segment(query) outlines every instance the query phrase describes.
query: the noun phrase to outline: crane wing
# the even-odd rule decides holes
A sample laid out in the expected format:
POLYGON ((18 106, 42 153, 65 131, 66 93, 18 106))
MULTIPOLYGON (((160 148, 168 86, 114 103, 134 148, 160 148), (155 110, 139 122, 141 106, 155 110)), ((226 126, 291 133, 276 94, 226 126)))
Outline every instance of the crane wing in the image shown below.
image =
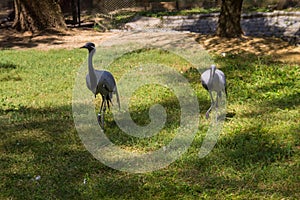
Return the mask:
POLYGON ((115 80, 113 76, 110 72, 106 71, 103 71, 95 70, 98 82, 98 85, 105 85, 106 89, 110 92, 114 92, 116 84, 115 80))

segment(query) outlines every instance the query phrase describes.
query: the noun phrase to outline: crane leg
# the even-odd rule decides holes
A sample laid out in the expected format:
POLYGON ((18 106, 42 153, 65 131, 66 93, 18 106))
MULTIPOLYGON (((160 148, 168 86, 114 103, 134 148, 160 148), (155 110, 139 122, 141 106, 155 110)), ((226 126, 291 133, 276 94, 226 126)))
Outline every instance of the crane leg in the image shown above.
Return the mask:
POLYGON ((103 128, 104 126, 104 115, 105 101, 104 97, 102 95, 102 100, 99 113, 98 116, 98 122, 103 128))
POLYGON ((216 100, 216 108, 218 108, 219 104, 219 93, 217 93, 216 100))
POLYGON ((209 117, 209 114, 212 108, 212 104, 208 110, 207 109, 206 115, 206 119, 210 118, 209 117))
POLYGON ((219 100, 221 99, 222 102, 222 91, 220 91, 217 93, 216 104, 217 109, 219 106, 219 100))
POLYGON ((103 102, 104 101, 102 101, 99 112, 97 117, 99 125, 101 125, 102 117, 102 116, 103 102))
POLYGON ((104 127, 104 121, 106 109, 106 102, 104 99, 104 103, 102 115, 102 120, 101 121, 103 129, 104 127))
POLYGON ((209 92, 211 99, 211 105, 209 109, 207 110, 206 115, 206 119, 210 118, 209 117, 209 113, 211 112, 211 110, 215 103, 211 92, 210 90, 209 92))

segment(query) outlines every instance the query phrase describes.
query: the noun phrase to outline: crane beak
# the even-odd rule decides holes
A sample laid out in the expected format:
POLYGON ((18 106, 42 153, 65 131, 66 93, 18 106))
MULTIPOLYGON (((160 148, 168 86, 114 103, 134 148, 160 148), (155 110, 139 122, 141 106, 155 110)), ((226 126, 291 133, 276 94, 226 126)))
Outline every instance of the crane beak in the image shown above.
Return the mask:
POLYGON ((79 47, 82 48, 88 48, 85 46, 81 46, 83 47, 79 47))

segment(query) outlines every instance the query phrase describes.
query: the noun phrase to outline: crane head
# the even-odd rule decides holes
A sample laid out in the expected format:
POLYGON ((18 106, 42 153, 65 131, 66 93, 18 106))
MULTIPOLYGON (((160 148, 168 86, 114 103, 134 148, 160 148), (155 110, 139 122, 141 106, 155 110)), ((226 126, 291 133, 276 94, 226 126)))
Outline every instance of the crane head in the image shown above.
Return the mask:
POLYGON ((89 50, 89 52, 90 52, 95 49, 95 44, 90 42, 87 43, 83 46, 79 48, 85 48, 89 50))

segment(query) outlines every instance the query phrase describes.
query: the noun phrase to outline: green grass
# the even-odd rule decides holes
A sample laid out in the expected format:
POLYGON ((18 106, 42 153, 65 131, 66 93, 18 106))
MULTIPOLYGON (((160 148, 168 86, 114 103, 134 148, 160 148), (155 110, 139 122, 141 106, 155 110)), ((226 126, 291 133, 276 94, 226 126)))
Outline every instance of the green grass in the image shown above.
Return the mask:
MULTIPOLYGON (((208 95, 199 82, 199 75, 189 64, 169 53, 154 50, 137 52, 126 55, 114 62, 111 69, 118 80, 128 68, 138 65, 141 60, 168 65, 183 73, 187 78, 196 92, 199 100, 201 112, 201 123, 194 141, 188 151, 181 158, 164 169, 144 174, 131 174, 112 169, 102 164, 87 151, 81 142, 74 127, 72 116, 72 92, 75 76, 82 63, 86 62, 86 50, 27 51, 1 50, 0 55, 0 152, 1 165, 0 180, 0 199, 207 199, 298 199, 300 183, 300 129, 299 125, 300 65, 275 62, 273 57, 259 57, 249 54, 229 55, 225 57, 214 56, 216 62, 228 77, 228 116, 217 144, 213 150, 207 157, 200 159, 198 153, 209 123, 203 118, 210 103, 208 95), (41 176, 39 180, 35 180, 37 176, 41 176)), ((114 142, 132 149, 144 151, 156 149, 171 140, 178 125, 179 106, 172 92, 167 89, 153 86, 142 87, 136 92, 130 108, 135 121, 142 125, 148 123, 148 109, 154 103, 160 103, 166 107, 168 115, 166 127, 161 133, 150 139, 138 139, 126 135, 117 128, 110 114, 107 121, 107 131, 114 142)))

